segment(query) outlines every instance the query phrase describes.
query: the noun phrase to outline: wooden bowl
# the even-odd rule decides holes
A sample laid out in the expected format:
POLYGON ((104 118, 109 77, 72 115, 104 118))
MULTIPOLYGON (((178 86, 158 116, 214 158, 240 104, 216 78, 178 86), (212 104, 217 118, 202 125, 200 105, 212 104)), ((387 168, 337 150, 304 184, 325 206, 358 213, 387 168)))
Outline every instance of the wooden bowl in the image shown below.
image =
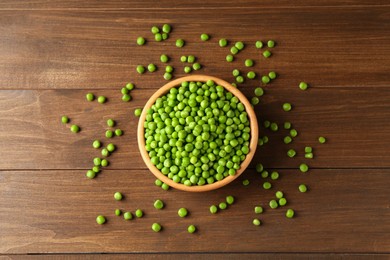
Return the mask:
POLYGON ((231 182, 240 176, 241 173, 247 168, 253 157, 257 148, 258 136, 258 125, 255 113, 250 103, 244 95, 235 87, 225 81, 215 77, 204 75, 193 75, 176 79, 168 83, 156 91, 150 98, 145 105, 139 120, 137 134, 139 150, 144 161, 152 173, 160 180, 172 187, 180 190, 194 192, 200 192, 213 190, 224 186, 231 182), (144 123, 146 118, 147 110, 155 103, 156 99, 165 94, 173 87, 177 87, 184 81, 206 82, 208 80, 213 80, 216 84, 221 86, 238 98, 243 105, 244 105, 249 118, 251 131, 250 134, 250 139, 249 152, 234 176, 228 176, 220 181, 217 181, 212 184, 207 184, 200 186, 187 186, 180 183, 176 183, 163 174, 152 164, 148 153, 145 148, 144 123))

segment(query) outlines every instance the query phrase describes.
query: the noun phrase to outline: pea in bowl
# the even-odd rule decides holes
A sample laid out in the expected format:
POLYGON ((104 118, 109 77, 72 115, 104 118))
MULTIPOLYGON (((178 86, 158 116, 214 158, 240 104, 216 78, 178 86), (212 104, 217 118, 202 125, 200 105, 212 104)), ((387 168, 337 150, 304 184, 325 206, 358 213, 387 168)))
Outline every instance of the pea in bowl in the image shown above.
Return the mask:
POLYGON ((249 101, 239 90, 225 81, 215 77, 204 75, 192 75, 171 81, 156 91, 147 102, 140 116, 137 135, 139 149, 142 157, 147 166, 154 175, 163 182, 174 188, 185 191, 198 192, 213 190, 224 186, 236 179, 248 166, 253 157, 256 150, 258 139, 258 127, 256 115, 249 101))

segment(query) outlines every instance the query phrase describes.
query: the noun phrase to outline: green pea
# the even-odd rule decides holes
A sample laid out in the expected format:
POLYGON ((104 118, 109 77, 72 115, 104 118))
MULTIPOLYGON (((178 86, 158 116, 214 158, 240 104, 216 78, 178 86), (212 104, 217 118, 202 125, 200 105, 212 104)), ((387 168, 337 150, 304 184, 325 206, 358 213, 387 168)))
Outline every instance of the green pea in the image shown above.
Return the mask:
POLYGON ((145 39, 142 37, 138 37, 136 42, 138 43, 136 44, 141 46, 145 44, 145 39))
POLYGON ((107 122, 107 124, 109 127, 113 127, 115 125, 115 121, 111 119, 108 119, 107 122))
POLYGON ((218 205, 219 209, 223 210, 227 208, 227 204, 224 202, 219 203, 219 207, 218 205))
POLYGON ((288 130, 289 129, 293 126, 292 125, 290 122, 285 122, 284 125, 284 129, 288 130))
POLYGON ((164 207, 164 203, 160 200, 159 199, 154 202, 154 207, 159 210, 163 208, 164 207))
POLYGON ((192 70, 193 69, 189 66, 185 66, 184 68, 184 72, 186 73, 190 73, 192 70))
POLYGON ((248 186, 250 183, 251 182, 247 179, 246 179, 242 181, 242 183, 244 186, 248 186))
POLYGON ((98 103, 102 104, 106 102, 107 101, 106 97, 102 96, 99 96, 97 100, 98 100, 98 103))
POLYGON ((270 71, 268 75, 270 79, 274 79, 278 76, 277 75, 275 72, 271 71, 271 73, 270 71))
POLYGON ((160 56, 160 61, 164 63, 167 63, 169 61, 169 57, 167 55, 163 54, 160 56))
POLYGON ((251 103, 252 105, 256 105, 259 104, 260 101, 258 97, 252 97, 251 99, 251 103))
POLYGON ((101 151, 102 156, 104 157, 108 157, 110 155, 109 151, 105 148, 104 147, 101 151))
POLYGON ((289 103, 284 103, 282 107, 284 111, 290 111, 292 108, 291 104, 289 103))
POLYGON ((162 31, 166 33, 170 33, 171 31, 171 26, 168 24, 164 24, 162 28, 162 31))
POLYGON ((299 87, 301 90, 305 90, 309 87, 307 83, 303 82, 301 82, 299 83, 299 87))
POLYGON ((166 191, 169 190, 170 186, 168 184, 164 183, 161 185, 161 188, 166 191))
POLYGON ((232 62, 234 60, 234 56, 230 54, 229 53, 226 57, 226 61, 228 62, 232 62))
POLYGON ((239 50, 242 50, 245 46, 243 42, 239 41, 240 42, 236 42, 234 46, 239 50))
POLYGON ((263 208, 260 206, 256 206, 254 209, 254 210, 256 214, 260 214, 263 213, 263 208))
POLYGON ((153 72, 156 71, 157 68, 156 65, 152 64, 149 64, 147 68, 149 72, 153 72))
POLYGON ((124 219, 127 220, 132 220, 133 218, 133 216, 131 212, 125 212, 123 215, 124 219))
POLYGON ((272 54, 269 50, 267 50, 263 52, 263 56, 266 58, 269 58, 272 54))
POLYGON ((279 191, 278 190, 275 194, 276 198, 280 199, 283 198, 284 195, 283 192, 279 191))
POLYGON ((267 45, 269 48, 273 48, 275 46, 275 42, 273 40, 269 40, 267 43, 267 45))
POLYGON ((153 36, 155 37, 155 41, 159 42, 163 40, 163 37, 161 33, 157 33, 153 36))
POLYGON ((134 114, 135 116, 140 117, 142 112, 142 109, 141 108, 137 108, 136 110, 135 108, 134 114))
POLYGON ((62 116, 61 118, 61 122, 64 124, 68 123, 69 122, 69 118, 66 116, 62 116))
POLYGON ((258 50, 259 49, 263 48, 263 44, 262 41, 256 41, 255 46, 258 50))
POLYGON ((291 129, 290 131, 290 135, 291 137, 295 137, 299 134, 298 133, 296 129, 291 129))
POLYGON ((314 157, 313 154, 314 153, 306 153, 305 156, 305 158, 310 159, 312 159, 314 157))
POLYGON ((107 145, 107 149, 110 153, 111 152, 115 151, 116 148, 114 144, 111 143, 107 145))
POLYGON ((265 128, 269 128, 271 124, 271 122, 267 120, 266 121, 265 120, 263 124, 265 128))
POLYGON ((145 67, 141 65, 137 65, 136 70, 139 74, 143 74, 145 71, 145 67))
POLYGON ((200 63, 194 63, 193 66, 193 68, 195 71, 201 69, 201 67, 202 67, 200 63))
POLYGON ((155 185, 161 187, 163 183, 161 180, 157 179, 155 181, 155 185))
POLYGON ((270 124, 270 127, 271 131, 275 132, 278 131, 279 128, 277 123, 274 122, 270 124))
POLYGON ((234 55, 238 53, 239 51, 234 45, 233 48, 232 46, 230 50, 231 54, 233 54, 234 55))
POLYGON ((253 60, 249 59, 246 59, 244 64, 245 64, 246 67, 252 67, 254 63, 253 60))
POLYGON ((289 218, 293 218, 295 213, 293 209, 288 209, 286 212, 286 217, 289 218))
POLYGON ((183 218, 184 217, 186 217, 188 213, 187 209, 185 208, 180 208, 178 211, 178 215, 183 218))
POLYGON ((93 162, 95 166, 100 166, 101 164, 101 158, 97 157, 93 159, 93 162))
POLYGON ((163 76, 165 80, 169 80, 172 79, 172 74, 168 72, 165 72, 163 76))
POLYGON ((326 143, 326 138, 321 136, 321 137, 318 138, 319 143, 324 144, 322 143, 326 143))
POLYGON ((210 37, 209 36, 208 34, 201 34, 200 38, 201 38, 202 41, 208 41, 210 37))
POLYGON ((272 180, 276 180, 279 179, 279 173, 277 171, 273 171, 271 174, 271 178, 272 180))
POLYGON ((256 226, 260 226, 261 225, 261 221, 259 219, 255 218, 254 220, 253 218, 253 224, 256 226))
POLYGON ((272 186, 272 184, 268 182, 264 182, 263 184, 263 188, 266 189, 270 189, 272 186))
POLYGON ((283 140, 285 144, 288 144, 292 142, 292 138, 289 136, 285 136, 283 140))
POLYGON ((104 216, 100 215, 98 216, 97 216, 96 220, 97 224, 101 225, 105 223, 106 222, 106 218, 104 216))
POLYGON ((144 214, 142 210, 141 209, 137 209, 135 212, 136 217, 138 218, 142 218, 144 214))
POLYGON ((128 94, 124 94, 122 97, 122 101, 127 102, 131 100, 131 96, 128 94))
POLYGON ((91 93, 87 93, 86 96, 87 101, 93 101, 95 98, 95 96, 91 93))
POLYGON ((256 87, 258 88, 255 88, 254 92, 257 97, 263 96, 264 94, 264 90, 260 87, 256 87))
POLYGON ((196 232, 196 227, 194 225, 190 225, 190 227, 189 225, 187 229, 188 233, 192 233, 196 232))
POLYGON ((311 153, 312 151, 312 147, 305 147, 304 149, 305 153, 311 153))
POLYGON ((129 91, 126 87, 122 87, 124 88, 121 88, 121 92, 124 96, 124 94, 128 94, 129 92, 129 91))
POLYGON ((123 213, 122 212, 120 209, 116 209, 115 211, 115 215, 118 216, 119 216, 123 213))
POLYGON ((115 192, 114 195, 114 199, 118 201, 122 200, 123 196, 120 192, 115 192))
POLYGON ((210 211, 212 214, 216 214, 218 210, 217 206, 213 205, 211 206, 210 207, 210 211))
POLYGON ((157 26, 153 26, 151 29, 151 32, 154 34, 156 34, 160 32, 159 28, 157 26))
POLYGON ((256 77, 256 73, 252 71, 249 71, 247 74, 247 78, 250 79, 254 79, 256 77))
POLYGON ((234 203, 235 199, 233 196, 230 195, 226 197, 226 200, 227 204, 228 204, 230 205, 234 203))
POLYGON ((262 76, 261 80, 264 84, 268 84, 270 82, 270 78, 266 75, 262 76))
POLYGON ((95 178, 96 174, 94 171, 90 170, 88 170, 86 174, 86 177, 90 179, 91 179, 95 178))
POLYGON ((300 184, 298 188, 300 192, 305 193, 307 190, 307 186, 305 184, 301 184, 301 186, 300 184))
POLYGON ((111 130, 106 130, 105 135, 107 138, 112 138, 113 136, 113 131, 111 130))
POLYGON ((278 202, 277 204, 276 200, 271 200, 269 203, 270 208, 275 209, 278 207, 278 202))
POLYGON ((195 56, 191 55, 189 55, 187 59, 187 62, 190 63, 194 63, 196 59, 195 56))
POLYGON ((70 129, 72 133, 73 132, 74 133, 78 133, 80 131, 80 127, 76 125, 72 125, 70 129))
POLYGON ((284 198, 280 198, 278 203, 279 203, 280 206, 285 206, 287 204, 287 200, 284 198))
POLYGON ((309 169, 308 165, 304 163, 301 163, 299 167, 300 171, 304 173, 308 171, 309 169))
POLYGON ((102 158, 101 165, 103 167, 107 167, 109 162, 107 161, 109 160, 103 159, 102 158))
POLYGON ((152 230, 155 232, 160 232, 162 228, 160 224, 158 223, 153 223, 152 226, 152 230))
POLYGON ((295 157, 296 153, 297 152, 293 149, 289 149, 287 152, 287 154, 290 158, 295 157))
POLYGON ((115 129, 115 133, 114 131, 115 135, 116 136, 122 136, 123 135, 123 131, 120 129, 115 129))
POLYGON ((222 47, 226 47, 228 43, 226 39, 223 38, 219 40, 219 46, 222 47))
POLYGON ((185 44, 184 40, 182 39, 177 39, 176 42, 176 46, 180 48, 184 46, 185 44))
POLYGON ((92 171, 96 173, 99 173, 100 171, 100 167, 98 166, 93 166, 92 171))
POLYGON ((129 91, 130 89, 130 91, 134 89, 135 85, 134 87, 134 84, 129 82, 129 84, 128 82, 125 86, 129 91))

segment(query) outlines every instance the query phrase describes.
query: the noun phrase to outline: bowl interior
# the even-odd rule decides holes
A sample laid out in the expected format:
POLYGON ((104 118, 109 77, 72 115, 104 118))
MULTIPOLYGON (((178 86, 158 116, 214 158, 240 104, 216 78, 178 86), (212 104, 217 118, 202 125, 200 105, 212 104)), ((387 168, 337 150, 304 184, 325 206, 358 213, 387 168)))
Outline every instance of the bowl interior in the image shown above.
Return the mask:
POLYGON ((258 137, 258 125, 255 113, 249 101, 238 89, 222 79, 206 75, 191 75, 174 80, 168 83, 156 91, 149 99, 144 107, 139 120, 137 134, 138 144, 141 155, 145 163, 152 173, 159 179, 170 186, 177 189, 185 191, 198 192, 213 190, 222 187, 236 179, 247 168, 253 157, 257 147, 258 137), (236 172, 235 176, 228 176, 220 181, 217 181, 212 184, 207 184, 200 186, 187 186, 183 184, 175 182, 163 174, 152 164, 145 147, 144 126, 144 122, 146 118, 147 110, 155 103, 156 99, 165 94, 172 88, 178 86, 185 81, 205 82, 208 80, 213 80, 216 84, 221 86, 238 98, 245 107, 250 123, 250 137, 249 152, 246 156, 245 160, 241 162, 240 168, 236 172))

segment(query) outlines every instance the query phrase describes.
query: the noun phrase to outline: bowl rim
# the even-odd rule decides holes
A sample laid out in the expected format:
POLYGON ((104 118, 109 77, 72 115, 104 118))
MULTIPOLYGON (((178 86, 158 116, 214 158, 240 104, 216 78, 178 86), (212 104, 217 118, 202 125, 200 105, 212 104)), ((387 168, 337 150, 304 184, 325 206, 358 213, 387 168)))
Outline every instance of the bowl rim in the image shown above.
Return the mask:
POLYGON ((189 76, 181 77, 169 82, 157 90, 149 99, 143 108, 138 124, 137 135, 138 145, 141 156, 146 165, 155 176, 162 181, 172 187, 180 190, 194 192, 201 192, 208 191, 220 188, 226 185, 239 177, 249 165, 256 151, 259 131, 258 128, 257 118, 253 108, 248 100, 243 93, 229 83, 219 78, 207 75, 198 74, 189 76), (216 84, 221 86, 239 99, 244 106, 249 118, 251 131, 250 136, 249 152, 246 156, 245 160, 241 162, 240 167, 233 176, 230 175, 219 181, 210 184, 190 186, 175 182, 160 172, 160 170, 152 164, 148 153, 145 148, 144 127, 147 111, 155 102, 157 98, 167 93, 171 88, 180 86, 181 83, 186 81, 205 82, 208 80, 213 80, 216 84))

